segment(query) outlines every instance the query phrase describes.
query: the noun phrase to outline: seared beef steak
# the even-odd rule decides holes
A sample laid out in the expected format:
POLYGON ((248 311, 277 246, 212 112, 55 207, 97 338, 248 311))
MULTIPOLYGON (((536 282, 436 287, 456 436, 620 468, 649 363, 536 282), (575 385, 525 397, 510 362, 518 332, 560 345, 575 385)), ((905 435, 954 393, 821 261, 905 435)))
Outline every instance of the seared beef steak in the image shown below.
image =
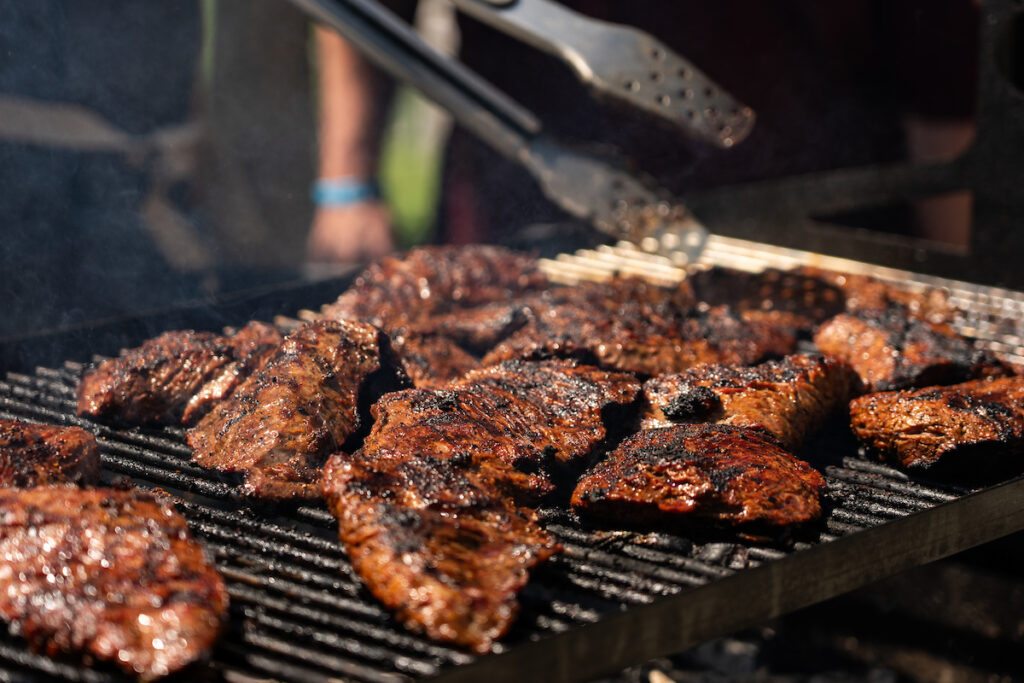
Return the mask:
POLYGON ((288 336, 267 363, 187 434, 194 461, 205 468, 244 473, 246 494, 266 499, 317 498, 320 467, 327 456, 338 449, 363 426, 368 403, 387 390, 401 386, 407 379, 395 366, 386 337, 372 325, 349 322, 321 321, 305 326, 288 336))
POLYGON ((845 308, 847 312, 883 310, 892 306, 903 307, 909 316, 935 323, 948 323, 954 318, 956 311, 945 290, 933 288, 902 286, 885 282, 871 276, 839 272, 813 267, 802 267, 790 272, 811 278, 816 278, 840 289, 845 300, 845 308))
POLYGON ((80 428, 36 424, 12 420, 0 420, 0 486, 29 487, 55 485, 70 483, 89 485, 97 483, 100 475, 100 459, 96 438, 89 432, 80 428))
POLYGON ((961 465, 971 468, 972 460, 980 457, 1021 459, 1020 469, 1024 471, 1024 462, 1021 457, 1024 446, 1024 377, 1007 377, 976 380, 945 387, 930 387, 918 390, 870 394, 857 399, 850 404, 851 425, 857 438, 876 452, 889 456, 905 468, 928 469, 941 462, 959 460, 961 465))
POLYGON ((191 538, 186 524, 169 503, 145 493, 104 489, 85 490, 62 488, 0 489, 0 613, 14 633, 26 639, 37 650, 53 655, 63 652, 112 663, 144 679, 167 675, 201 657, 215 642, 227 612, 228 596, 222 579, 206 560, 202 548, 191 538))
POLYGON ((808 434, 841 405, 845 405, 849 398, 854 377, 847 366, 831 358, 806 355, 793 355, 751 367, 702 365, 680 374, 664 375, 649 380, 643 385, 647 407, 642 426, 650 429, 677 423, 712 422, 759 429, 771 434, 788 450, 797 451, 808 434))
POLYGON ((364 451, 379 458, 402 459, 428 453, 433 458, 478 457, 477 467, 491 466, 496 481, 502 481, 503 493, 529 505, 553 490, 552 469, 558 464, 568 465, 580 463, 607 437, 604 415, 625 412, 633 403, 641 387, 633 377, 567 361, 530 362, 512 361, 472 372, 459 381, 439 390, 406 390, 385 395, 372 409, 376 424, 364 442, 364 451), (500 462, 502 467, 488 464, 492 460, 500 462))
POLYGON ((210 409, 215 402, 229 395, 247 374, 260 365, 282 339, 281 333, 273 327, 260 323, 251 323, 232 337, 188 330, 166 332, 115 358, 104 362, 84 375, 78 387, 78 415, 131 424, 192 424, 210 409))
POLYGON ((612 310, 605 303, 593 304, 584 299, 578 302, 567 300, 548 307, 536 307, 534 320, 494 348, 483 360, 486 365, 510 359, 575 358, 611 369, 649 375, 679 372, 702 363, 749 364, 793 352, 797 342, 791 330, 781 329, 765 323, 745 321, 725 308, 686 311, 675 305, 662 302, 652 305, 642 301, 619 302, 612 310))
POLYGON ((338 300, 322 310, 326 318, 338 320, 357 320, 371 323, 397 337, 401 331, 416 330, 446 336, 471 346, 487 347, 525 321, 518 298, 525 293, 538 291, 548 286, 547 278, 537 267, 535 257, 496 246, 475 245, 471 246, 432 246, 415 248, 401 257, 387 257, 368 268, 338 300))
POLYGON ((462 377, 469 371, 480 367, 480 361, 449 338, 441 335, 411 332, 402 334, 392 339, 396 354, 404 370, 417 388, 439 388, 462 377))
POLYGON ((485 472, 488 468, 507 469, 485 456, 456 455, 438 459, 431 452, 397 458, 359 451, 353 457, 333 456, 324 470, 324 493, 339 524, 339 533, 353 566, 371 592, 407 626, 437 640, 452 642, 484 654, 508 629, 518 613, 517 594, 528 581, 532 569, 559 550, 556 540, 539 527, 531 510, 517 507, 504 494, 508 480, 495 480, 485 472))
POLYGON ((189 425, 195 424, 217 404, 230 396, 239 385, 253 372, 261 368, 272 355, 284 339, 284 334, 275 327, 260 322, 250 322, 235 334, 227 338, 233 350, 233 360, 222 368, 193 395, 186 405, 182 417, 182 424, 189 425))
POLYGON ((725 268, 716 267, 695 273, 688 279, 697 300, 711 306, 727 305, 747 320, 758 320, 802 334, 809 333, 820 323, 844 310, 844 295, 838 286, 802 272, 770 269, 757 273, 752 273, 725 268))
POLYGON ((864 311, 837 315, 819 328, 813 339, 819 350, 849 364, 861 378, 863 392, 885 391, 938 384, 949 384, 980 377, 1009 374, 1008 367, 991 354, 979 348, 946 325, 932 323, 910 316, 904 307, 892 306, 882 311, 864 311))
POLYGON ((812 521, 821 516, 820 496, 825 487, 824 479, 817 471, 782 449, 773 439, 753 430, 725 425, 695 424, 644 430, 627 439, 581 479, 572 496, 572 507, 582 515, 618 523, 669 526, 694 518, 729 524, 776 528, 812 521))
POLYGON ((534 503, 552 489, 551 474, 563 465, 583 461, 606 436, 605 414, 632 405, 641 387, 633 377, 565 361, 534 363, 515 361, 475 371, 442 390, 404 390, 387 395, 373 407, 376 421, 361 450, 352 455, 335 454, 324 469, 323 492, 339 521, 339 534, 364 584, 409 627, 483 653, 509 628, 517 612, 516 594, 527 581, 532 568, 557 551, 557 543, 537 525, 533 513, 518 505, 534 503))

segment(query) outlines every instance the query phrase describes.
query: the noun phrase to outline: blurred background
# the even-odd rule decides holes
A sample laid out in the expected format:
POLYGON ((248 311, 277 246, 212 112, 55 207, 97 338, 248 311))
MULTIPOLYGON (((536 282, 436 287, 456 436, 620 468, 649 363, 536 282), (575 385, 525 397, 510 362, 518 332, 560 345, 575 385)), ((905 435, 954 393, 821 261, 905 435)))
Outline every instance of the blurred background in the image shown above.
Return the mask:
MULTIPOLYGON (((0 336, 58 328, 280 282, 293 282, 340 271, 308 268, 305 243, 315 211, 309 192, 318 172, 318 55, 313 27, 299 11, 283 0, 182 0, 126 5, 102 0, 0 1, 0 224, 5 234, 0 254, 0 289, 14 305, 0 321, 0 336)), ((614 151, 625 162, 685 198, 719 187, 911 160, 953 160, 970 146, 975 135, 979 9, 973 0, 843 0, 825 5, 809 1, 693 3, 583 1, 567 3, 593 16, 638 26, 662 39, 755 109, 759 121, 750 139, 728 151, 707 148, 638 115, 593 101, 564 64, 456 13, 444 0, 388 3, 441 51, 455 54, 539 115, 550 134, 586 151, 614 151)), ((382 95, 374 105, 374 173, 389 211, 397 248, 430 241, 490 241, 554 250, 608 239, 573 224, 549 203, 524 171, 452 127, 446 116, 405 87, 395 87, 370 69, 382 95)), ((963 252, 969 241, 971 194, 967 189, 936 195, 930 220, 925 204, 898 203, 828 217, 828 222, 898 237, 923 235, 950 253, 963 252), (934 215, 955 217, 949 225, 936 225, 934 215)), ((1011 73, 1020 56, 1003 48, 1011 73)))

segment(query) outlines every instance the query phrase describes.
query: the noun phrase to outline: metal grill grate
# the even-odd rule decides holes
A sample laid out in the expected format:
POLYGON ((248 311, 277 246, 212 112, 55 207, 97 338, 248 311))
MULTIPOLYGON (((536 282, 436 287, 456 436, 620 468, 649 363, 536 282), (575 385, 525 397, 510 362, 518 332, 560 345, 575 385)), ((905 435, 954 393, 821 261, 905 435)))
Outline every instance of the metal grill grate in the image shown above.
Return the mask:
MULTIPOLYGON (((581 680, 662 654, 851 589, 904 568, 926 562, 1024 528, 1024 515, 1012 501, 1021 497, 1024 481, 978 490, 912 481, 900 472, 860 458, 839 430, 829 430, 803 454, 825 472, 829 487, 827 515, 819 529, 771 546, 742 539, 588 529, 563 506, 540 510, 545 525, 565 545, 565 553, 544 566, 521 595, 523 611, 513 633, 488 656, 476 657, 407 632, 360 586, 335 535, 334 520, 323 506, 262 507, 243 498, 232 480, 193 466, 180 428, 116 430, 75 416, 75 389, 83 366, 68 362, 61 368, 38 368, 32 374, 8 374, 0 384, 0 417, 85 426, 99 436, 106 483, 127 476, 142 488, 159 488, 171 494, 227 580, 232 603, 230 626, 208 667, 229 679, 334 680, 402 680, 406 679, 581 680)), ((0 637, 0 666, 10 678, 51 677, 90 682, 117 679, 116 673, 79 667, 30 653, 17 638, 0 637)), ((989 343, 1016 344, 1015 337, 999 339, 1024 299, 970 288, 965 325, 976 323, 989 343)))

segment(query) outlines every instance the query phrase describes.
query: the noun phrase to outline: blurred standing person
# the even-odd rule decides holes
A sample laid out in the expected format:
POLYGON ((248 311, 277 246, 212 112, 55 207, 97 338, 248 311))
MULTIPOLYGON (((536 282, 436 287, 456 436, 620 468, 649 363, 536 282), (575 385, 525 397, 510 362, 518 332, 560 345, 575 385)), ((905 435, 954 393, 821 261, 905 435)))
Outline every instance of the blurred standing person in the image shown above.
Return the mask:
MULTIPOLYGON (((904 87, 908 81, 921 82, 920 73, 908 73, 909 68, 943 74, 952 66, 967 76, 931 95, 950 111, 972 113, 974 83, 969 76, 977 53, 977 8, 974 0, 898 0, 840 0, 825 4, 807 0, 769 4, 754 0, 725 0, 719 3, 666 3, 661 0, 635 0, 629 4, 607 0, 568 0, 563 4, 593 17, 634 26, 650 33, 687 58, 758 113, 758 123, 745 142, 728 150, 711 149, 633 111, 623 111, 594 101, 565 64, 469 17, 460 17, 462 61, 537 115, 550 135, 573 146, 610 148, 676 195, 714 187, 863 165, 892 163, 908 158, 906 114, 927 100, 904 87), (903 59, 910 48, 902 42, 907 37, 922 44, 917 53, 930 55, 928 64, 903 59), (915 30, 924 17, 939 17, 932 31, 915 30)), ((510 241, 518 228, 534 223, 565 221, 563 215, 548 201, 526 171, 457 128, 448 147, 440 223, 434 239, 447 242, 510 241)), ((370 73, 357 58, 344 61, 347 75, 321 81, 322 97, 355 103, 380 102, 362 94, 373 89, 364 79, 370 73)), ((372 146, 375 137, 368 128, 335 135, 332 130, 362 121, 379 121, 378 113, 346 118, 342 107, 321 118, 321 153, 327 156, 339 151, 324 149, 330 139, 357 140, 372 146)), ((309 254, 331 258, 319 245, 330 244, 337 255, 360 249, 338 244, 359 237, 362 228, 378 234, 381 229, 315 223, 309 254)), ((375 236, 369 244, 386 244, 375 236)), ((372 162, 359 172, 370 173, 372 162)))
POLYGON ((163 253, 143 216, 147 208, 159 213, 173 202, 151 193, 154 177, 160 173, 160 152, 189 137, 187 125, 200 40, 199 10, 197 0, 169 0, 158 3, 127 3, 103 0, 21 2, 0 0, 0 187, 0 220, 4 236, 0 252, 0 291, 8 305, 0 322, 0 334, 20 334, 163 306, 193 293, 163 253))
POLYGON ((319 142, 318 177, 313 190, 315 209, 312 226, 307 242, 307 254, 310 261, 353 262, 376 258, 392 251, 395 245, 388 208, 380 196, 376 184, 378 150, 382 128, 384 90, 383 79, 374 76, 370 67, 352 46, 331 30, 317 26, 315 36, 319 68, 319 142))

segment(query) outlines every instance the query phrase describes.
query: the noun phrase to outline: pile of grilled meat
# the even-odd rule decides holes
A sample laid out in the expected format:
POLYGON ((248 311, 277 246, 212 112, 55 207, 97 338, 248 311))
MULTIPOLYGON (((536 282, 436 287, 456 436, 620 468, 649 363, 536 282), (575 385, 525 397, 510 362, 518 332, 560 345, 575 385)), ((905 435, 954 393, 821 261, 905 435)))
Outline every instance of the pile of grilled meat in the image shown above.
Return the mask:
MULTIPOLYGON (((117 424, 185 424, 194 463, 239 476, 243 491, 254 498, 283 502, 324 498, 338 521, 340 538, 365 586, 407 627, 480 653, 509 630, 517 614, 517 595, 535 568, 561 549, 533 511, 542 502, 566 500, 581 518, 597 525, 736 531, 762 537, 813 524, 821 515, 826 482, 815 467, 799 457, 804 442, 829 416, 849 410, 854 435, 873 452, 912 470, 971 463, 980 453, 993 460, 1012 460, 1024 440, 1023 384, 1008 366, 948 326, 953 312, 939 292, 913 295, 872 280, 807 269, 750 276, 711 270, 670 289, 629 277, 555 287, 530 256, 492 247, 424 247, 370 266, 320 317, 288 334, 256 322, 228 335, 189 331, 168 332, 89 370, 78 387, 78 414, 117 424)), ((5 514, 12 535, 32 523, 88 526, 90 513, 78 520, 42 498, 28 515, 5 514)), ((115 496, 108 505, 83 498, 80 506, 116 517, 123 500, 115 496)), ((99 649, 73 633, 64 649, 99 649)), ((18 610, 2 605, 6 618, 19 624, 18 610)), ((71 471, 91 471, 70 456, 71 471)), ((11 483, 24 487, 22 466, 11 483)), ((2 580, 17 584, 18 571, 2 580)), ((220 603, 203 598, 211 611, 220 603)))

